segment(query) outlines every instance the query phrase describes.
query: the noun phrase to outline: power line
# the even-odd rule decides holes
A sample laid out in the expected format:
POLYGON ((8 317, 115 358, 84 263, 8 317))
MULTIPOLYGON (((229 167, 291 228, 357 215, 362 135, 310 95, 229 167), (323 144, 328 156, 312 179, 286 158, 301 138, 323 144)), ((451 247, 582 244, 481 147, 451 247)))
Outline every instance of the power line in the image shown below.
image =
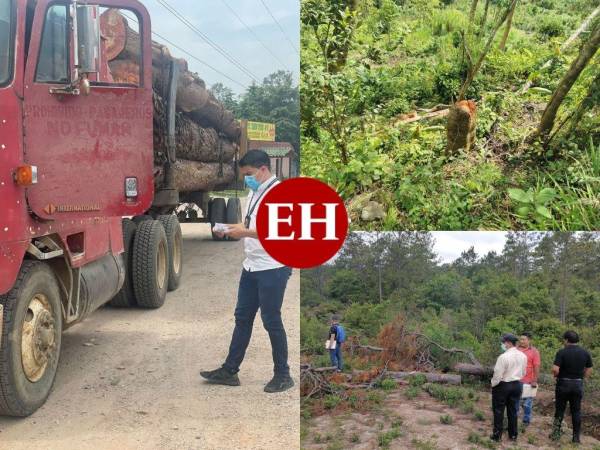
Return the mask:
POLYGON ((263 5, 275 23, 276 23, 280 30, 283 35, 297 54, 299 55, 299 52, 297 48, 285 32, 282 26, 271 11, 269 7, 267 5, 264 0, 260 0, 260 1, 263 5))
MULTIPOLYGON (((161 39, 173 47, 176 48, 185 54, 219 74, 227 79, 232 82, 245 89, 249 86, 243 84, 232 78, 223 72, 184 49, 158 33, 152 30, 152 34, 160 39, 161 39)), ((138 21, 124 13, 123 11, 120 11, 121 14, 139 25, 138 21)))
POLYGON ((238 20, 254 37, 284 68, 286 65, 257 35, 242 19, 235 11, 225 0, 221 0, 222 2, 238 20))
POLYGON ((233 64, 255 82, 257 82, 258 77, 256 76, 239 62, 220 46, 213 41, 180 13, 166 2, 166 0, 156 0, 156 1, 185 25, 193 31, 203 40, 233 64))

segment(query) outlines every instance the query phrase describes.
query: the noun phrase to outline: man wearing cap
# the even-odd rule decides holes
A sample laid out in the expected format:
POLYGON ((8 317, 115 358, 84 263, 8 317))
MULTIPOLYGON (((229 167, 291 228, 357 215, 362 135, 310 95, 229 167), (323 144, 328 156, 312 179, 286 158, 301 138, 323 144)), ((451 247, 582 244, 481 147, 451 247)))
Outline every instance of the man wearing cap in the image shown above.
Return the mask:
POLYGON ((591 376, 592 366, 592 359, 590 353, 578 345, 579 337, 576 332, 571 330, 564 333, 564 348, 557 352, 552 369, 553 374, 556 379, 555 398, 555 415, 553 429, 550 438, 554 440, 559 440, 561 435, 561 427, 567 402, 569 403, 572 418, 573 434, 572 443, 580 443, 581 417, 581 403, 583 396, 583 379, 591 376))
POLYGON ((524 332, 520 334, 518 348, 527 358, 526 374, 521 380, 523 387, 523 394, 520 402, 524 412, 523 419, 523 425, 528 426, 531 422, 533 403, 537 388, 537 382, 540 370, 541 360, 539 352, 531 343, 532 334, 528 332, 524 332))
POLYGON ((518 433, 518 411, 522 388, 521 380, 526 374, 527 357, 521 352, 516 347, 518 339, 515 335, 509 333, 502 335, 501 342, 501 346, 503 353, 499 356, 495 365, 493 377, 491 381, 492 389, 492 405, 494 417, 492 440, 497 442, 501 440, 503 426, 504 410, 506 409, 508 421, 508 431, 509 437, 512 441, 516 441, 518 433))

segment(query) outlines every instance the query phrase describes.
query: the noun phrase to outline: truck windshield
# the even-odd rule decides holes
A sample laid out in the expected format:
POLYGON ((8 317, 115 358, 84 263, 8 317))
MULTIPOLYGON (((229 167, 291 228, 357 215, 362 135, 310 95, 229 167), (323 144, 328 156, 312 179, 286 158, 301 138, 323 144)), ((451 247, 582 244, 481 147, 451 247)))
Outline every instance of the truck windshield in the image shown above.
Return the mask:
POLYGON ((14 29, 13 22, 13 0, 0 0, 0 86, 6 85, 11 79, 13 62, 12 53, 14 29))

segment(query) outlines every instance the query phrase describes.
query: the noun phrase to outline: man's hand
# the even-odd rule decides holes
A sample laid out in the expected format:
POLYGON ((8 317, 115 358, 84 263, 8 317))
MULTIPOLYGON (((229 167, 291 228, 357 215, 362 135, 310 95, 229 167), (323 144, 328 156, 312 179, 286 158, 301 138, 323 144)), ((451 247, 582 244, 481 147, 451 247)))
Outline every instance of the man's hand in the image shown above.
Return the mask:
POLYGON ((538 387, 537 381, 535 381, 531 383, 531 387, 534 388, 534 389, 538 387))
POLYGON ((256 233, 248 229, 241 223, 237 224, 228 224, 228 230, 224 234, 234 239, 240 239, 246 237, 255 237, 256 233))

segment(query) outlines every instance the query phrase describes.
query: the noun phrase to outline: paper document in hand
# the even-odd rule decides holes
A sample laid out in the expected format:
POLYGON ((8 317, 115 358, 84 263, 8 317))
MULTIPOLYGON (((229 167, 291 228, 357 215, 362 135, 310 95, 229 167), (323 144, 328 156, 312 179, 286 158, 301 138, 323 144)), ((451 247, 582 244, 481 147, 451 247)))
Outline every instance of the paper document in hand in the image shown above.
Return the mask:
POLYGON ((226 233, 229 231, 229 227, 227 224, 219 223, 215 223, 215 224, 213 227, 213 231, 217 233, 226 233))
POLYGON ((523 384, 523 387, 522 398, 527 398, 536 397, 537 393, 537 387, 535 388, 532 387, 531 384, 523 384))

